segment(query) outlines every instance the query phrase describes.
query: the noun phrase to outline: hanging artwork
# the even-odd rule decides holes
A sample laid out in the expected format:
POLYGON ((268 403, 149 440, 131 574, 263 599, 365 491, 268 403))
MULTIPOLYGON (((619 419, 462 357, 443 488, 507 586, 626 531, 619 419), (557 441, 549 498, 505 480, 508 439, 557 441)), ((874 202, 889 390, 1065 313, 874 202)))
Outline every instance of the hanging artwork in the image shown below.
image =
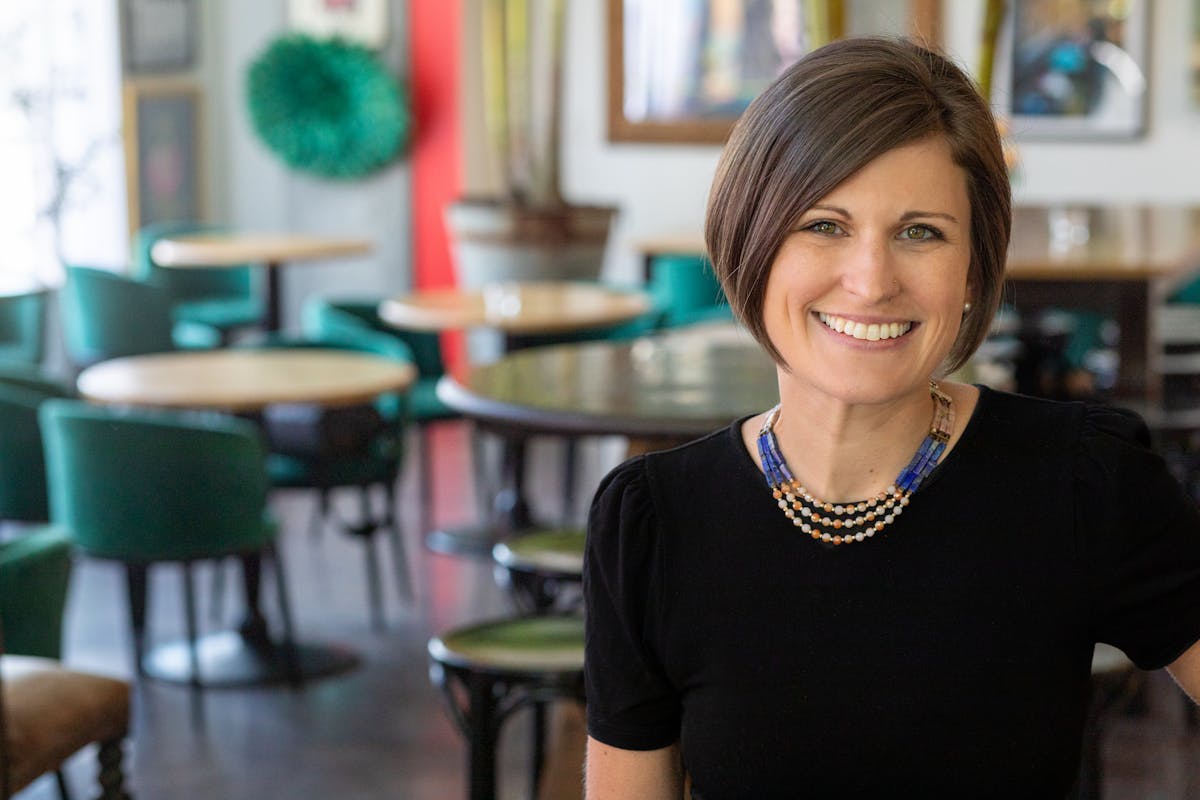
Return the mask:
POLYGON ((999 50, 1001 54, 992 99, 1010 121, 1014 132, 1020 138, 1132 138, 1144 133, 1148 84, 1146 66, 1148 1, 1099 3, 1083 0, 1013 0, 999 50))
POLYGON ((609 140, 720 143, 728 136, 734 121, 756 95, 805 52, 843 35, 906 33, 936 46, 940 24, 939 3, 921 0, 627 0, 608 0, 609 140))
POLYGON ((202 218, 198 135, 200 124, 199 89, 189 81, 144 81, 129 81, 124 88, 124 124, 129 228, 132 233, 150 223, 173 220, 194 220, 202 218))
POLYGON ((125 71, 130 74, 182 71, 192 69, 195 61, 196 13, 195 0, 121 0, 121 17, 125 71))
POLYGON ((388 0, 289 0, 289 26, 293 31, 320 38, 338 37, 372 49, 381 49, 386 42, 388 34, 388 0))

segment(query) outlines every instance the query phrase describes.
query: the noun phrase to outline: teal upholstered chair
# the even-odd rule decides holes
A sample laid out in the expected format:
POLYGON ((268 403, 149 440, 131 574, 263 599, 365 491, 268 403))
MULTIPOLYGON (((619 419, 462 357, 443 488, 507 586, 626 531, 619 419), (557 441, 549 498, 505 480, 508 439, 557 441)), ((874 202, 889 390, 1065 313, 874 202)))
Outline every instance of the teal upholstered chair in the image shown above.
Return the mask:
POLYGON ((71 567, 71 539, 64 528, 52 526, 40 526, 20 537, 0 543, 0 619, 4 627, 5 645, 7 653, 61 659, 63 620, 71 567))
POLYGON ((213 347, 220 343, 220 335, 214 328, 196 323, 172 324, 169 298, 164 289, 103 270, 77 266, 66 266, 66 284, 60 292, 60 311, 67 354, 74 365, 81 368, 110 358, 174 350, 178 347, 196 348, 213 347))
POLYGON ((663 327, 673 327, 707 321, 732 320, 733 315, 710 263, 703 256, 663 254, 655 257, 651 264, 649 283, 646 287, 654 299, 655 304, 663 313, 663 327))
POLYGON ((24 293, 11 295, 0 295, 0 364, 12 363, 34 365, 41 364, 44 352, 44 330, 46 290, 36 290, 24 293))
POLYGON ((42 441, 38 423, 38 408, 45 399, 71 396, 66 387, 34 375, 0 369, 0 521, 43 522, 49 519, 49 514, 42 441))
POLYGON ((152 253, 154 244, 162 238, 197 233, 214 232, 219 229, 193 222, 178 221, 158 223, 143 227, 136 235, 134 245, 134 277, 164 288, 169 294, 173 320, 207 325, 220 331, 224 341, 236 329, 260 324, 264 314, 264 303, 257 285, 259 281, 251 265, 215 268, 165 268, 155 262, 152 253))
POLYGON ((315 296, 306 303, 303 313, 304 334, 311 339, 353 346, 364 334, 383 335, 399 340, 411 351, 419 377, 408 392, 407 407, 408 419, 417 426, 421 509, 421 531, 426 534, 432 527, 433 486, 432 451, 429 428, 433 423, 458 418, 458 413, 444 404, 436 395, 436 384, 445 373, 438 333, 396 329, 379 319, 377 309, 383 298, 334 299, 315 296))
MULTIPOLYGON (((392 546, 398 591, 404 599, 412 593, 406 554, 396 510, 398 481, 403 465, 408 400, 404 393, 386 393, 369 404, 346 407, 323 408, 313 404, 277 404, 263 410, 263 425, 269 454, 266 467, 273 487, 312 489, 318 492, 318 504, 314 518, 314 530, 319 530, 331 516, 331 493, 338 488, 354 488, 359 493, 361 513, 358 522, 340 521, 343 531, 364 540, 370 607, 375 627, 383 625, 383 595, 374 539, 376 532, 386 531, 392 546), (385 507, 381 518, 371 511, 370 490, 376 486, 383 488, 385 507)), ((268 346, 334 348, 356 351, 410 364, 415 360, 411 351, 400 339, 365 330, 330 340, 314 339, 292 340, 281 338, 266 341, 268 346)))
POLYGON ((192 576, 195 562, 235 556, 265 555, 274 562, 284 634, 284 653, 295 653, 284 581, 274 547, 276 527, 266 514, 268 484, 264 465, 265 455, 257 427, 247 420, 211 413, 117 409, 68 400, 47 400, 39 413, 45 447, 52 521, 68 530, 77 547, 86 555, 123 563, 127 577, 135 668, 145 675, 147 576, 150 566, 168 561, 182 565, 194 713, 200 714, 199 691, 204 682, 196 646, 198 637, 192 576))

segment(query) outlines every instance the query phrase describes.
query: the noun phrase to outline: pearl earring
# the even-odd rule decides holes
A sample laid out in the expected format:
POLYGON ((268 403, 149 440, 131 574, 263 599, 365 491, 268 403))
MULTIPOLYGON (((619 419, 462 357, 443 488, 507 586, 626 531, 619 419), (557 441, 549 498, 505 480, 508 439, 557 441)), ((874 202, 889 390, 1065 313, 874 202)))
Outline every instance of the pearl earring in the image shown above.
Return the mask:
POLYGON ((970 311, 973 305, 969 302, 965 302, 963 306, 963 311, 964 315, 970 311))

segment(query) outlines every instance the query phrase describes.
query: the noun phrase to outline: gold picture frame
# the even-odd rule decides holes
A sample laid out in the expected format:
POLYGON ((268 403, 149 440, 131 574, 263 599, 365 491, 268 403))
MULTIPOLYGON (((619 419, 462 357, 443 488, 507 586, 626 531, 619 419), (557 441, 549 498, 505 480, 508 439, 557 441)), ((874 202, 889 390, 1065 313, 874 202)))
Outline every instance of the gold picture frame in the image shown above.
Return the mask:
POLYGON ((165 221, 203 219, 203 174, 201 166, 202 95, 197 83, 187 79, 164 78, 128 80, 123 87, 123 132, 129 229, 132 234, 149 223, 165 221))
MULTIPOLYGON (((735 120, 748 101, 729 104, 725 107, 710 107, 702 113, 681 113, 659 118, 649 113, 641 116, 626 112, 630 86, 626 83, 627 4, 638 0, 607 0, 608 50, 608 140, 616 142, 647 142, 693 144, 721 144, 726 140, 735 120)), ((941 0, 898 0, 905 19, 906 33, 935 47, 941 45, 941 0)), ((710 4, 718 1, 735 10, 745 6, 744 0, 710 0, 710 4)), ((855 2, 837 2, 827 4, 840 6, 852 13, 855 2)), ((688 21, 670 20, 673 28, 685 27, 688 21)), ((713 44, 696 41, 697 51, 713 44)), ((795 0, 795 8, 800 9, 808 0, 795 0)), ((700 52, 695 52, 690 56, 699 62, 700 52)), ((639 0, 654 4, 655 0, 639 0)))

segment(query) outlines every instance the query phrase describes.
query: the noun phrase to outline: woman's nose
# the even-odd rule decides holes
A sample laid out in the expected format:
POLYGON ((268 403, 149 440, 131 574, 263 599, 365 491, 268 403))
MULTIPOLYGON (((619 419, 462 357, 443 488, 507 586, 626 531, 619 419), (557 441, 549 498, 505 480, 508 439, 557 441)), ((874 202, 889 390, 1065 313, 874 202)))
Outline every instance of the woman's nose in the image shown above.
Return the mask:
POLYGON ((898 293, 900 288, 895 269, 894 256, 887 241, 874 237, 861 237, 848 249, 846 262, 843 266, 842 284, 845 288, 868 303, 874 303, 886 300, 898 293))

